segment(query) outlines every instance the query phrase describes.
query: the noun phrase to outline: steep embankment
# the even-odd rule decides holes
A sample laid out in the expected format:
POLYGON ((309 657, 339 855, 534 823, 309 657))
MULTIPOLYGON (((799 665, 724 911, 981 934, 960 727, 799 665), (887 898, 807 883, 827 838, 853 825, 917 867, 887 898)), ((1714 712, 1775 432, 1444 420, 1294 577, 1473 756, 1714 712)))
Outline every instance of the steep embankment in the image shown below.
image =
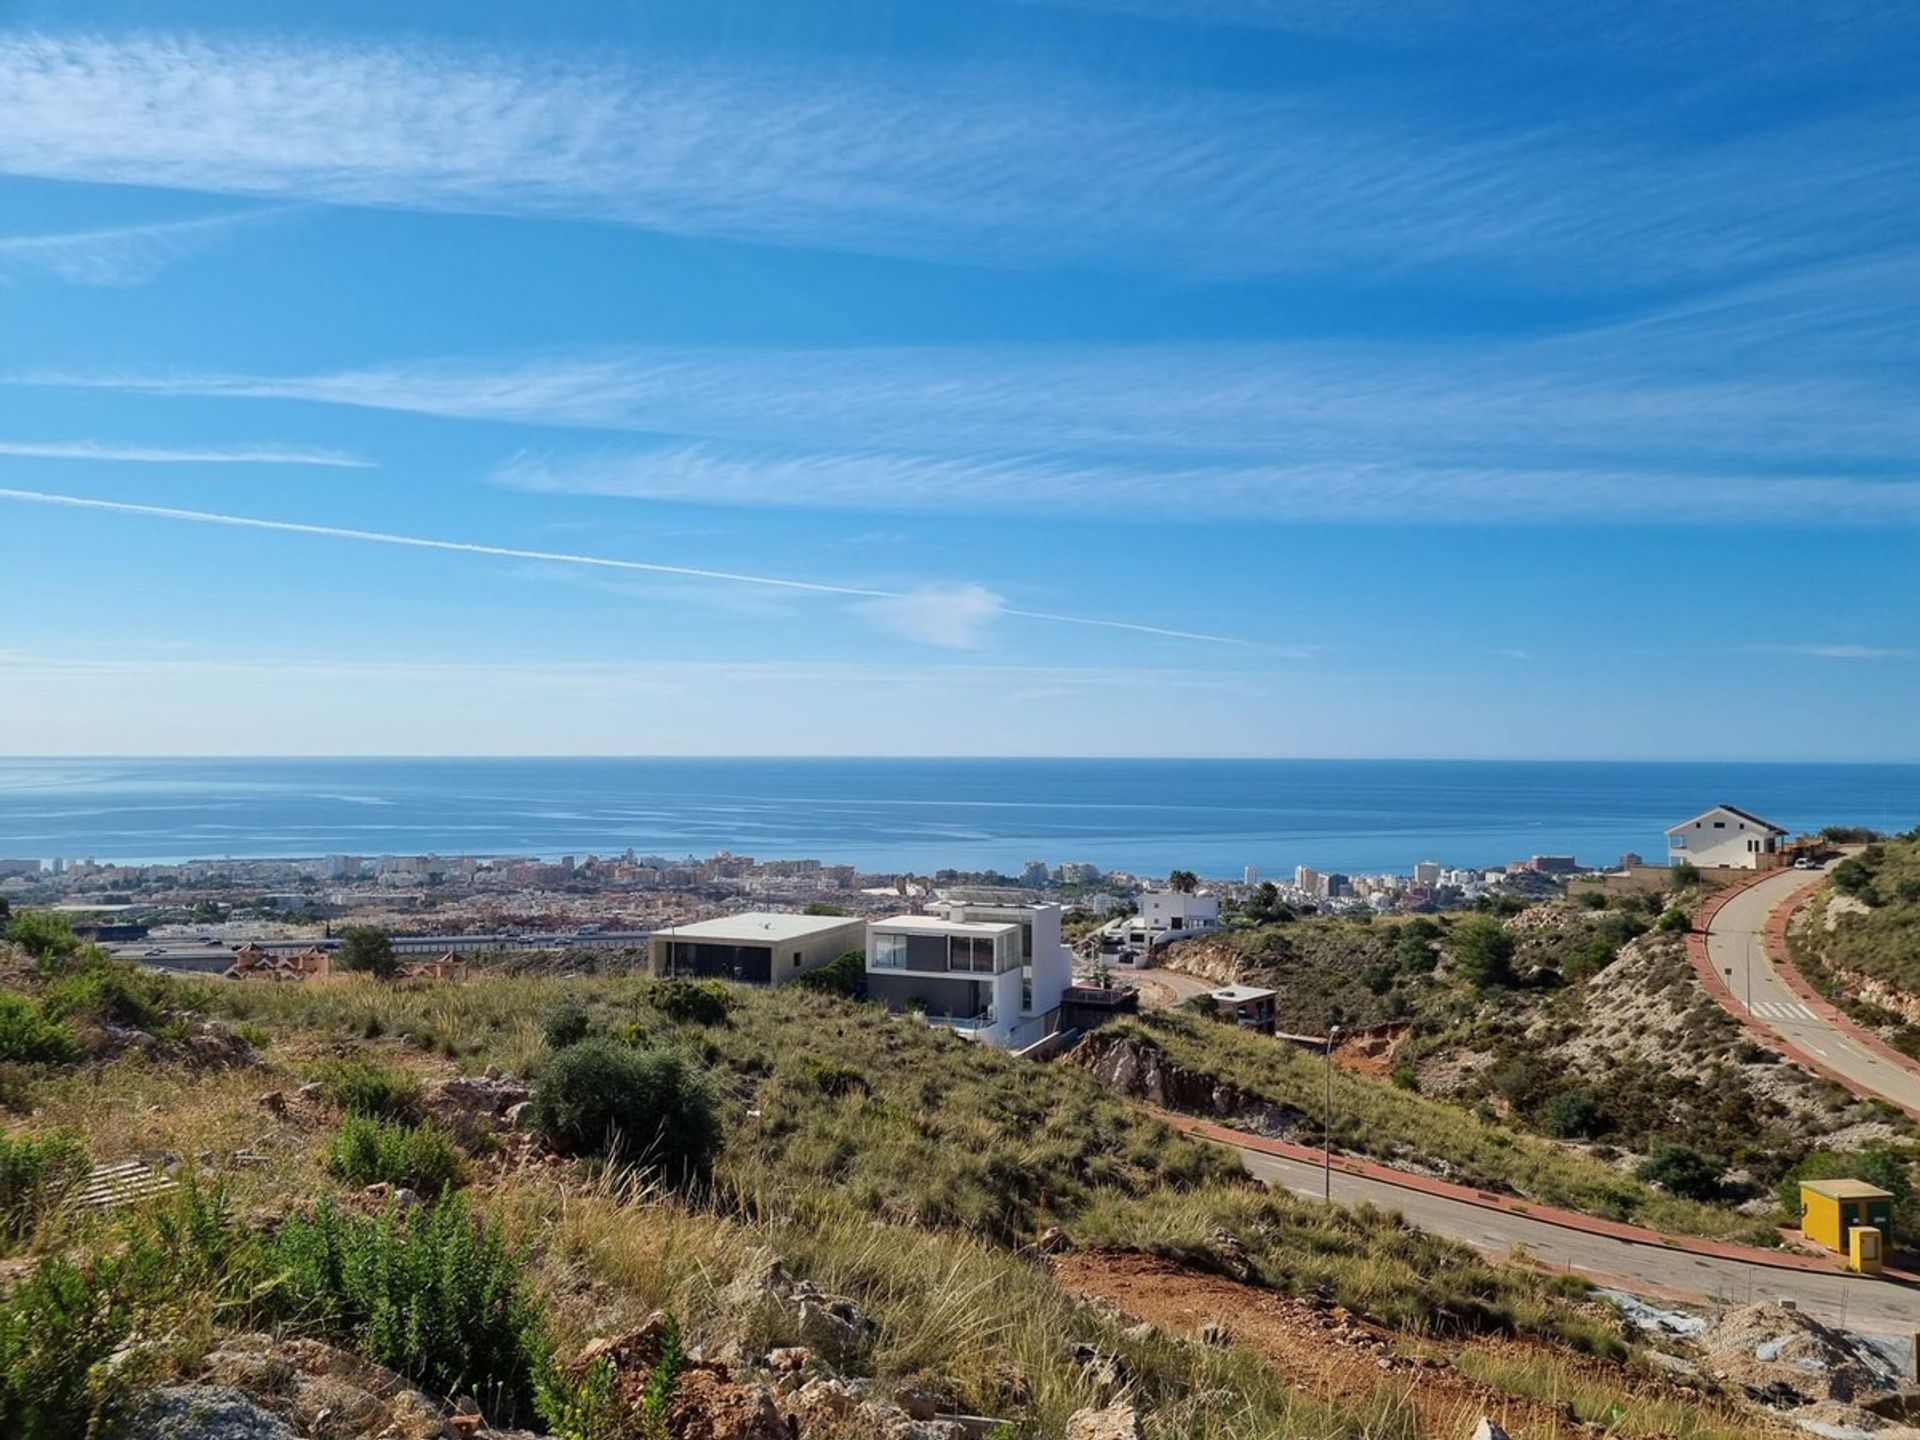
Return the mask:
POLYGON ((1910 1055, 1920 1055, 1920 831, 1902 838, 1874 844, 1832 868, 1827 882, 1795 913, 1788 934, 1793 961, 1809 981, 1852 1016, 1910 1055))

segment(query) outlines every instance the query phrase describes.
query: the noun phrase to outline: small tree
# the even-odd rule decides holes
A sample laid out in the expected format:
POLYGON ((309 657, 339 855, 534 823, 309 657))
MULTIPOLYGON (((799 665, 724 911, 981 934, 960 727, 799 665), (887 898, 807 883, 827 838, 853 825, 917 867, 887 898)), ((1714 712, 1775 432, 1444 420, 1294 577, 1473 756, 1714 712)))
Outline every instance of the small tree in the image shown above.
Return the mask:
POLYGON ((1171 890, 1178 893, 1191 894, 1197 891, 1200 879, 1194 871, 1183 869, 1174 869, 1169 876, 1168 883, 1171 890))
POLYGON ((347 971, 369 973, 380 979, 390 979, 398 972, 399 964, 390 936, 385 930, 371 926, 350 926, 342 930, 336 960, 339 967, 347 971))
POLYGON ((1515 950, 1513 938, 1497 921, 1487 917, 1475 917, 1460 924, 1453 933, 1452 942, 1455 962, 1463 976, 1477 988, 1504 988, 1512 985, 1514 978, 1512 967, 1515 950))

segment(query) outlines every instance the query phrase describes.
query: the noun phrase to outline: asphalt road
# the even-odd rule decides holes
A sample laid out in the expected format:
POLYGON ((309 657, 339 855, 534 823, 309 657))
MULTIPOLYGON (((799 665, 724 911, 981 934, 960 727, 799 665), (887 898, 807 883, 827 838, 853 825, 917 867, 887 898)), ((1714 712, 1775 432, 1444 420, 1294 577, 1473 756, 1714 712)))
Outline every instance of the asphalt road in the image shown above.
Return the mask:
POLYGON ((1813 877, 1804 871, 1784 870, 1732 898, 1717 913, 1707 934, 1708 957, 1720 975, 1727 980, 1737 1006, 1745 1011, 1750 1003, 1753 1017, 1849 1080, 1912 1111, 1920 1112, 1920 1076, 1872 1052, 1815 1012, 1781 979, 1771 963, 1765 944, 1767 920, 1773 909, 1813 877))
MULTIPOLYGON (((1920 1288, 1887 1278, 1772 1268, 1574 1230, 1556 1224, 1334 1171, 1333 1199, 1350 1204, 1365 1202, 1400 1212, 1419 1227, 1501 1255, 1522 1244, 1543 1263, 1622 1283, 1622 1288, 1650 1287, 1652 1293, 1671 1291, 1732 1303, 1769 1298, 1791 1298, 1807 1313, 1830 1323, 1879 1334, 1906 1336, 1920 1330, 1920 1288)), ((1307 1163, 1241 1149, 1242 1161, 1257 1179, 1316 1198, 1323 1193, 1322 1169, 1307 1163)))

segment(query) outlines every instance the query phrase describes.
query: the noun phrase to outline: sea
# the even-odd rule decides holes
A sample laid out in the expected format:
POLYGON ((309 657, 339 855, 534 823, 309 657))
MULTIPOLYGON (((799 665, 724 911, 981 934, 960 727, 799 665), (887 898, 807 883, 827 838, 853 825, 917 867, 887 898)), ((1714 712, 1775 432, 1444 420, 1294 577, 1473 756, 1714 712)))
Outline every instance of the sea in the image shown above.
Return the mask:
POLYGON ((674 858, 726 850, 760 859, 811 857, 879 872, 1016 871, 1033 859, 1160 875, 1178 866, 1216 877, 1290 875, 1295 865, 1350 872, 1407 871, 1418 860, 1479 867, 1546 852, 1609 865, 1628 852, 1663 861, 1664 827, 1719 802, 1733 803, 1796 832, 1838 822, 1901 831, 1920 823, 1920 765, 1167 759, 417 758, 169 759, 0 759, 0 858, 85 858, 122 863, 349 854, 532 855, 655 854, 674 858))

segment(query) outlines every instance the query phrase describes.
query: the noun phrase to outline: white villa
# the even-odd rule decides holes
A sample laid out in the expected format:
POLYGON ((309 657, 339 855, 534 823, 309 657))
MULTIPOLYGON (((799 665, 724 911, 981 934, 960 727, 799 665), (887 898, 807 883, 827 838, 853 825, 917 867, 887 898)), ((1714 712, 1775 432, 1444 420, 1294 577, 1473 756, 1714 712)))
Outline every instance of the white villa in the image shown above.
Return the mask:
POLYGON ((1771 868, 1781 840, 1789 835, 1785 829, 1731 805, 1722 804, 1667 829, 1669 863, 1691 862, 1694 866, 1748 869, 1771 868))
POLYGON ((945 1026, 967 1038, 1017 1049, 1042 1038, 1056 1027, 1063 993, 1071 982, 1071 954, 1061 939, 1061 907, 1035 904, 986 892, 964 892, 932 903, 935 914, 896 916, 869 922, 866 934, 868 996, 896 1010, 920 1009, 931 1024, 945 1026))
POLYGON ((1190 892, 1167 890, 1143 892, 1139 899, 1138 913, 1112 920, 1098 932, 1102 949, 1108 951, 1132 949, 1146 956, 1154 947, 1174 939, 1219 928, 1220 902, 1217 896, 1205 890, 1190 892))

